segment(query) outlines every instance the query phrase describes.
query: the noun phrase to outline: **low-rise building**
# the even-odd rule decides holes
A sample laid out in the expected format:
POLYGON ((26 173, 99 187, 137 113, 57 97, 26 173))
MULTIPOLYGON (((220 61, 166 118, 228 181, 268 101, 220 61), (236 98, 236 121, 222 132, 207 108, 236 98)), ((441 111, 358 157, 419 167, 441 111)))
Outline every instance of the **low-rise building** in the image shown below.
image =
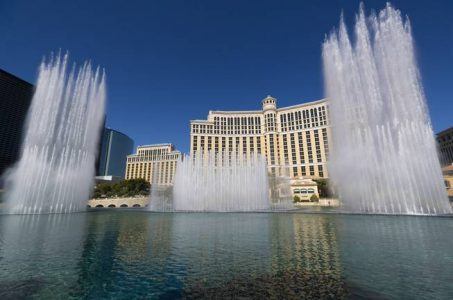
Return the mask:
POLYGON ((303 178, 304 177, 301 177, 291 180, 291 186, 292 194, 297 197, 300 201, 304 202, 308 202, 312 201, 312 196, 315 195, 317 199, 319 199, 319 195, 317 183, 311 179, 303 178))

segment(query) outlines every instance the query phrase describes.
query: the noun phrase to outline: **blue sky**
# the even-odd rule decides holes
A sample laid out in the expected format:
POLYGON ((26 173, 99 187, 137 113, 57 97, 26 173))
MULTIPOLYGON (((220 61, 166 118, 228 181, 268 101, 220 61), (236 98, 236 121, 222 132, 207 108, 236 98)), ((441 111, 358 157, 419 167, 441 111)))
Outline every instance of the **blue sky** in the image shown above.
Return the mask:
MULTIPOLYGON (((206 118, 209 109, 235 110, 260 109, 260 100, 269 94, 277 98, 279 107, 323 98, 321 47, 325 34, 338 24, 340 14, 343 10, 347 22, 351 24, 360 1, 178 1, 100 1, 0 0, 0 67, 31 82, 35 82, 38 65, 43 56, 59 49, 69 50, 73 60, 77 62, 89 59, 105 68, 108 76, 108 94, 107 125, 131 136, 137 145, 170 141, 186 153, 189 146, 189 119, 206 118)), ((453 20, 451 16, 453 1, 444 0, 428 1, 405 0, 391 2, 411 18, 421 72, 433 124, 436 132, 453 125, 453 20)), ((386 1, 364 1, 367 11, 384 7, 386 1)))

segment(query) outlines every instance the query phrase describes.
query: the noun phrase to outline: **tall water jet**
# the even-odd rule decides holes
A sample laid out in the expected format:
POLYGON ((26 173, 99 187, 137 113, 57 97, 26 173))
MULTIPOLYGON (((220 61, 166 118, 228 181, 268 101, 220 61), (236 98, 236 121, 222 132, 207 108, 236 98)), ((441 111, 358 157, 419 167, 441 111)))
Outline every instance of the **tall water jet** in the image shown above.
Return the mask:
POLYGON ((400 214, 443 214, 451 212, 444 186, 434 138, 422 85, 416 62, 410 24, 407 19, 403 20, 400 12, 389 4, 377 15, 366 16, 362 4, 354 28, 356 43, 350 41, 343 18, 340 22, 339 30, 331 33, 323 44, 323 56, 326 93, 330 100, 330 114, 332 123, 333 141, 329 170, 344 205, 350 211, 369 213, 400 214))
POLYGON ((248 159, 234 153, 222 154, 224 153, 216 154, 212 152, 206 157, 199 155, 193 158, 187 157, 178 165, 175 176, 174 197, 174 209, 182 211, 247 211, 266 210, 270 209, 268 190, 266 160, 260 155, 253 155, 248 159))
POLYGON ((271 180, 268 175, 266 159, 261 155, 253 154, 248 157, 232 153, 217 153, 211 152, 207 155, 197 154, 193 157, 187 156, 178 163, 173 186, 161 186, 152 182, 152 187, 150 209, 154 211, 214 211, 218 212, 245 211, 267 211, 273 209, 293 209, 291 194, 287 199, 280 196, 289 190, 289 180, 286 187, 282 178, 271 180), (270 193, 270 184, 274 189, 276 193, 270 193))
POLYGON ((58 213, 79 211, 85 208, 93 182, 96 155, 101 126, 103 120, 106 94, 104 72, 99 69, 93 70, 90 63, 86 62, 76 71, 75 64, 69 71, 68 62, 68 54, 62 57, 58 55, 42 62, 40 67, 36 90, 27 116, 20 159, 16 165, 6 174, 6 206, 9 213, 29 214, 42 213, 58 213))

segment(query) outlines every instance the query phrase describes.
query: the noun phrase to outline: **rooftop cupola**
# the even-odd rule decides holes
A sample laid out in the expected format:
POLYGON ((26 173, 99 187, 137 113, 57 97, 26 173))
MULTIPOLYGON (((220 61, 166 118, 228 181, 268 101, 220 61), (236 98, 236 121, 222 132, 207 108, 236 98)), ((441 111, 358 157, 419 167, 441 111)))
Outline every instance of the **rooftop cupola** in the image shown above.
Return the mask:
POLYGON ((263 111, 274 110, 276 110, 276 99, 269 95, 267 97, 262 100, 263 111))

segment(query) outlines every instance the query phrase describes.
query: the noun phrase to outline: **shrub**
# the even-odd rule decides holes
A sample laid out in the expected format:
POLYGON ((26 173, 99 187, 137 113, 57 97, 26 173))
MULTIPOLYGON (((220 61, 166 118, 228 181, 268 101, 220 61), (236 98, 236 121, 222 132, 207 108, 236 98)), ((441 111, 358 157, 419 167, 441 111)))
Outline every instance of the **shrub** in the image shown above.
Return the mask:
POLYGON ((299 196, 295 195, 293 198, 293 202, 296 203, 301 201, 299 196))
POLYGON ((313 202, 318 202, 319 200, 318 196, 315 194, 314 194, 310 197, 310 201, 313 202))

